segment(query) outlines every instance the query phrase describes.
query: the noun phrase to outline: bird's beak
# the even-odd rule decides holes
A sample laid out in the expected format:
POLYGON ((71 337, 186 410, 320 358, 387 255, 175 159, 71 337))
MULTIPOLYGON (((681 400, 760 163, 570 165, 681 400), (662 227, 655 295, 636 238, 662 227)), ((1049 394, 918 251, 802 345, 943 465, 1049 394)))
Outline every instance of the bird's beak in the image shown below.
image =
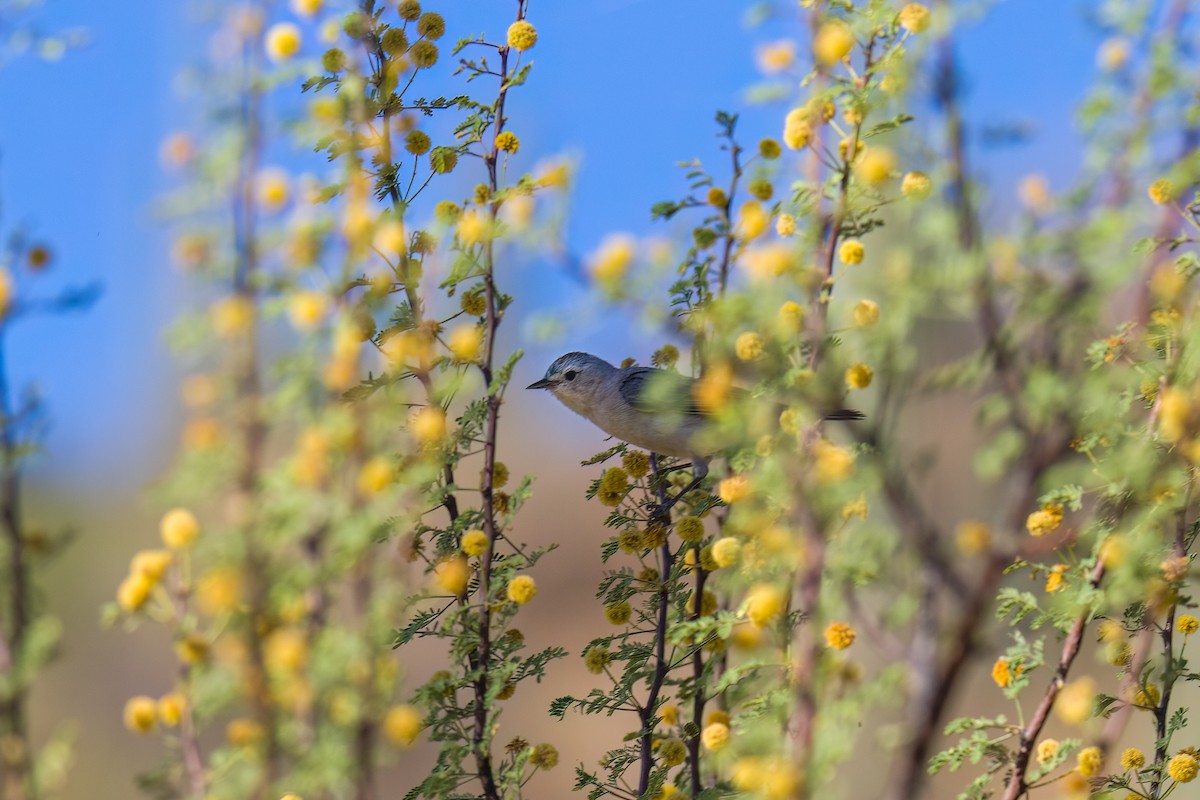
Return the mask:
POLYGON ((544 378, 533 383, 526 387, 527 390, 532 389, 540 389, 547 388, 551 385, 551 381, 544 378))

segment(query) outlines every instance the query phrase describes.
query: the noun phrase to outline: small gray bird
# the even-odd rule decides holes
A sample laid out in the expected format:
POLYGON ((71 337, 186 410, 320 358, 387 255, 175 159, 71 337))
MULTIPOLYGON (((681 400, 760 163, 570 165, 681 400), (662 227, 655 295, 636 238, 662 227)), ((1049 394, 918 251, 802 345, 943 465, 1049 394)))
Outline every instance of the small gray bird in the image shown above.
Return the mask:
MULTIPOLYGON (((700 483, 708 473, 708 462, 717 453, 707 448, 697 448, 697 435, 709 421, 709 412, 696 401, 696 380, 671 371, 641 366, 618 368, 598 357, 586 353, 572 352, 560 357, 551 364, 543 378, 529 385, 526 389, 547 389, 565 405, 614 437, 657 454, 691 459, 694 472, 693 481, 659 512, 667 510, 700 483)), ((838 410, 825 415, 826 419, 851 420, 864 418, 860 411, 838 410)))

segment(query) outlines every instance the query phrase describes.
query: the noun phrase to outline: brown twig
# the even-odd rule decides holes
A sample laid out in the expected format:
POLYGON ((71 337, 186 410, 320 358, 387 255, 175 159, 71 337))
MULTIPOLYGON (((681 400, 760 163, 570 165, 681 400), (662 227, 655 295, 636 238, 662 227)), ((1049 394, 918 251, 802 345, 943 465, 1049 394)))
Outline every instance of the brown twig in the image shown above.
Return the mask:
MULTIPOLYGON (((1049 714, 1079 651, 1086 627, 1095 613, 1090 609, 1084 609, 1077 618, 1070 629, 1064 642, 1058 666, 1042 698, 1029 721, 1019 734, 1020 744, 1002 800, 1016 800, 1027 791, 1026 772, 1036 742, 1045 724, 1049 714)), ((1098 561, 1089 576, 1089 583, 1093 589, 1098 588, 1103 578, 1105 570, 1103 561, 1098 561)))

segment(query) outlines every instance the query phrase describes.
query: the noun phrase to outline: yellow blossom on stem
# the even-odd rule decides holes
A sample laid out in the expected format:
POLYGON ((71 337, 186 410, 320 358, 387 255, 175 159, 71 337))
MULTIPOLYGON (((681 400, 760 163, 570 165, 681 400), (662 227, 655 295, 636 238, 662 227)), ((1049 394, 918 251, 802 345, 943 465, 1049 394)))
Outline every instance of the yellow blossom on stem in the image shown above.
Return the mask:
POLYGON ((856 633, 854 629, 847 623, 834 621, 830 623, 826 628, 824 632, 824 637, 828 646, 833 649, 838 650, 842 650, 847 648, 855 641, 856 633))
POLYGON ((273 61, 280 62, 290 59, 299 52, 302 39, 299 28, 291 23, 279 23, 274 25, 267 31, 264 46, 267 56, 273 61))
POLYGON ((913 171, 905 174, 902 179, 901 186, 901 192, 905 197, 917 200, 926 199, 932 192, 932 181, 926 173, 918 171, 913 171))
POLYGON ((537 593, 537 587, 533 578, 526 575, 518 575, 508 585, 506 592, 507 598, 512 602, 519 604, 525 604, 531 601, 537 593))
POLYGON ((1077 756, 1077 762, 1079 773, 1085 777, 1091 777, 1097 775, 1101 770, 1103 766, 1103 756, 1099 747, 1092 746, 1080 750, 1077 756))
POLYGON ((1122 754, 1120 763, 1124 770, 1135 770, 1139 769, 1145 765, 1146 759, 1145 755, 1140 749, 1134 748, 1127 748, 1122 754))
POLYGON ((823 484, 835 483, 849 477, 854 469, 854 457, 848 450, 821 439, 813 445, 813 452, 815 457, 814 466, 814 473, 818 481, 823 484))
POLYGON ((169 511, 165 514, 160 522, 160 535, 162 540, 170 549, 184 549, 190 546, 199 535, 200 527, 195 515, 189 509, 177 508, 169 511))
POLYGON ((889 180, 898 167, 898 163, 895 155, 890 149, 883 147, 873 147, 868 149, 858 162, 855 169, 859 178, 869 185, 878 186, 889 180))
POLYGON ((865 255, 865 247, 857 240, 851 239, 843 242, 840 246, 838 252, 839 260, 848 265, 860 264, 863 260, 865 255))
POLYGON ((526 20, 520 20, 509 26, 507 33, 507 43, 509 47, 519 51, 525 51, 535 46, 538 40, 538 34, 536 28, 526 20))
POLYGON ((747 617, 756 628, 764 627, 776 618, 783 611, 786 598, 782 590, 773 584, 757 584, 751 588, 747 594, 745 605, 747 617))
POLYGON ((799 150, 808 146, 813 141, 813 130, 809 118, 808 109, 798 108, 789 112, 785 119, 785 124, 782 138, 785 145, 790 149, 799 150))
POLYGON ((863 389, 867 388, 871 385, 873 378, 873 371, 871 367, 865 363, 857 362, 848 367, 845 373, 845 381, 848 388, 853 389, 863 389))
POLYGON ((467 556, 472 557, 480 555, 487 549, 488 538, 485 532, 477 529, 465 531, 462 537, 461 544, 461 549, 467 556))
POLYGON ((1200 620, 1196 616, 1184 614, 1180 616, 1176 623, 1177 630, 1182 634, 1186 636, 1194 634, 1200 629, 1200 620))
POLYGON ((1056 505, 1048 505, 1030 514, 1026 521, 1026 528, 1032 536, 1039 537, 1054 532, 1061 524, 1063 516, 1061 507, 1056 505))
POLYGON ((735 475, 720 481, 717 488, 717 493, 721 500, 730 506, 748 497, 752 489, 751 482, 745 475, 735 475))
POLYGON ((900 10, 898 17, 899 25, 915 35, 924 32, 929 26, 930 11, 927 7, 919 3, 909 3, 900 10))
POLYGON ((871 327, 879 321, 880 315, 880 309, 878 304, 874 301, 866 299, 862 299, 857 302, 853 310, 852 315, 855 326, 861 328, 866 328, 871 327))
POLYGON ((1190 752, 1180 752, 1169 760, 1167 767, 1167 774, 1179 783, 1188 783, 1195 779, 1200 769, 1200 760, 1190 752))
POLYGON ((838 21, 831 21, 821 25, 814 38, 813 45, 813 52, 818 63, 828 66, 838 62, 845 58, 850 52, 854 44, 854 37, 848 26, 838 21))
POLYGON ((382 724, 382 729, 386 738, 396 747, 406 748, 412 745, 423 727, 422 716, 419 710, 411 705, 403 704, 392 706, 385 715, 382 724))
POLYGON ((123 714, 124 724, 127 729, 135 733, 144 734, 151 732, 156 726, 158 717, 157 704, 153 698, 146 696, 135 696, 126 702, 123 714))
POLYGON ((160 697, 157 702, 156 712, 159 720, 167 727, 177 727, 180 723, 187 705, 186 697, 182 693, 174 692, 160 697))
POLYGON ((1050 738, 1046 738, 1039 742, 1036 749, 1037 759, 1040 764, 1044 764, 1049 761, 1057 754, 1060 744, 1058 740, 1050 738))
POLYGON ((546 743, 542 743, 533 748, 528 762, 535 767, 548 770, 553 768, 559 763, 559 754, 556 748, 552 744, 546 743))
POLYGON ((1095 681, 1090 676, 1084 676, 1068 683, 1061 689, 1054 704, 1054 710, 1061 720, 1070 725, 1078 725, 1091 716, 1094 706, 1096 691, 1095 681))
POLYGON ((465 559, 457 556, 452 556, 441 561, 434 568, 433 574, 436 586, 448 595, 461 596, 468 586, 470 575, 470 569, 465 559))
POLYGON ((1006 688, 1012 683, 1013 677, 1013 672, 1009 660, 1003 657, 996 660, 993 665, 991 673, 993 681, 1001 688, 1006 688))
POLYGON ((1173 201, 1177 190, 1169 179, 1161 178, 1150 184, 1147 191, 1148 195, 1152 202, 1158 205, 1163 205, 1173 201))
POLYGON ((764 347, 764 342, 762 336, 756 332, 751 331, 740 334, 735 343, 735 353, 740 360, 745 361, 751 361, 757 359, 762 355, 764 347))
POLYGON ((705 726, 701 734, 701 741, 706 750, 713 752, 719 751, 728 745, 731 735, 730 729, 727 724, 719 722, 715 722, 705 726))

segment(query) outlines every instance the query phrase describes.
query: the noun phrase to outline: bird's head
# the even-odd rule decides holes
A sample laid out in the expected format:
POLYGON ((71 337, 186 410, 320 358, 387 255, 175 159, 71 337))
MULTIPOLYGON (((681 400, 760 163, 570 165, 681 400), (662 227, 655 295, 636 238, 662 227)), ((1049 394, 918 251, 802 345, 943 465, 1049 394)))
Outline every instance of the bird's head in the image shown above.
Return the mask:
POLYGON ((564 404, 581 413, 588 412, 616 368, 602 359, 586 353, 574 352, 559 357, 551 364, 543 378, 529 385, 526 389, 548 389, 564 404))

